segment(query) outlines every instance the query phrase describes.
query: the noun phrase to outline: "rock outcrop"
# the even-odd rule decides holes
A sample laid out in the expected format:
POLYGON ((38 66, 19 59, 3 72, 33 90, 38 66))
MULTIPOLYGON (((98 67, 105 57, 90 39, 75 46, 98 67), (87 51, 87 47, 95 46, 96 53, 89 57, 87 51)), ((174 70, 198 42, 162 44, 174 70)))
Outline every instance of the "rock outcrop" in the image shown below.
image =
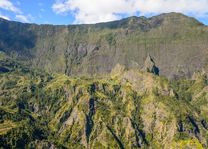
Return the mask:
POLYGON ((144 66, 142 69, 142 71, 148 72, 152 73, 156 75, 159 75, 159 68, 157 67, 156 66, 154 61, 152 57, 148 54, 148 55, 145 61, 144 66))

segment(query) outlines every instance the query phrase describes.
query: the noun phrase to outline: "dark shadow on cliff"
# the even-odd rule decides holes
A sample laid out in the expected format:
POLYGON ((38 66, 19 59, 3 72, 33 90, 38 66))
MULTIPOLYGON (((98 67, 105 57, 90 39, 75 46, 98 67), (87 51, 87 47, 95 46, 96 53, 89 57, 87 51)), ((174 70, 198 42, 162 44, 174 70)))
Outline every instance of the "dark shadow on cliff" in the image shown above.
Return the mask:
POLYGON ((12 22, 5 20, 1 19, 0 22, 0 51, 4 51, 6 53, 10 55, 13 53, 14 53, 18 56, 31 58, 34 51, 31 51, 31 49, 35 47, 36 41, 37 38, 33 29, 35 25, 31 24, 25 24, 16 22, 12 22))

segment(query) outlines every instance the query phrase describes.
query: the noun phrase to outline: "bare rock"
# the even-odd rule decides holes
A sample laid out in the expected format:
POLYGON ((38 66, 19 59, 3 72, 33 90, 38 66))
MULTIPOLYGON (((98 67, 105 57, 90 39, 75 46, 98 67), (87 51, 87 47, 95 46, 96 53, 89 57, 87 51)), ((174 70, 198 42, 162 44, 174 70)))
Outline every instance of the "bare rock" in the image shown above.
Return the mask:
POLYGON ((142 71, 147 72, 154 73, 152 74, 159 75, 159 68, 157 67, 156 66, 154 61, 150 55, 148 53, 148 55, 145 61, 144 66, 142 69, 142 71))

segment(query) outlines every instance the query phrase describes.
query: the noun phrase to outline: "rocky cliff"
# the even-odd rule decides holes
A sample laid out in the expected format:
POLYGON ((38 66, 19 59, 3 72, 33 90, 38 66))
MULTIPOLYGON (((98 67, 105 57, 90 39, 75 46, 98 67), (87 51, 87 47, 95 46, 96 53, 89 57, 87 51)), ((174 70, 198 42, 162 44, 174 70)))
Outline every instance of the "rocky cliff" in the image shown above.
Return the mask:
POLYGON ((47 25, 25 24, 0 19, 0 50, 13 57, 26 63, 39 68, 44 69, 50 72, 55 72, 64 73, 68 75, 95 75, 108 74, 117 63, 124 65, 127 69, 136 68, 141 69, 148 54, 149 54, 153 57, 155 62, 160 69, 160 75, 165 76, 169 78, 188 77, 192 76, 193 72, 207 68, 208 48, 208 27, 202 24, 193 18, 188 17, 182 14, 174 13, 169 13, 149 18, 141 17, 132 17, 117 21, 88 25, 75 25, 59 26, 47 25))

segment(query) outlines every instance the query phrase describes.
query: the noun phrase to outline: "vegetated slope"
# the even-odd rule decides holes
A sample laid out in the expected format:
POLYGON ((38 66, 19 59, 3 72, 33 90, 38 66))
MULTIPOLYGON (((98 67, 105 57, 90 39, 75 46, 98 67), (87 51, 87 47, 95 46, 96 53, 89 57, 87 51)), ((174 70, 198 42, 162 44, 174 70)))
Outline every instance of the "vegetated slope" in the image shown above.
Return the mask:
POLYGON ((141 17, 132 17, 118 21, 88 25, 77 25, 59 26, 45 25, 25 24, 3 20, 0 20, 0 50, 5 52, 20 60, 39 68, 54 72, 64 73, 68 75, 82 75, 105 74, 109 73, 116 64, 119 63, 129 68, 141 68, 146 57, 149 54, 153 56, 160 70, 160 74, 170 78, 189 77, 196 71, 201 70, 206 67, 208 54, 208 28, 194 19, 177 13, 169 13, 149 18, 141 17))
POLYGON ((61 74, 49 74, 43 71, 35 69, 34 70, 10 59, 2 58, 0 61, 0 147, 7 148, 122 148, 169 148, 208 148, 208 132, 207 101, 208 97, 207 90, 208 87, 206 74, 200 73, 195 74, 193 80, 184 80, 171 81, 148 72, 142 72, 136 69, 126 70, 124 66, 117 64, 109 76, 103 77, 96 77, 92 78, 84 77, 71 77, 61 74))

